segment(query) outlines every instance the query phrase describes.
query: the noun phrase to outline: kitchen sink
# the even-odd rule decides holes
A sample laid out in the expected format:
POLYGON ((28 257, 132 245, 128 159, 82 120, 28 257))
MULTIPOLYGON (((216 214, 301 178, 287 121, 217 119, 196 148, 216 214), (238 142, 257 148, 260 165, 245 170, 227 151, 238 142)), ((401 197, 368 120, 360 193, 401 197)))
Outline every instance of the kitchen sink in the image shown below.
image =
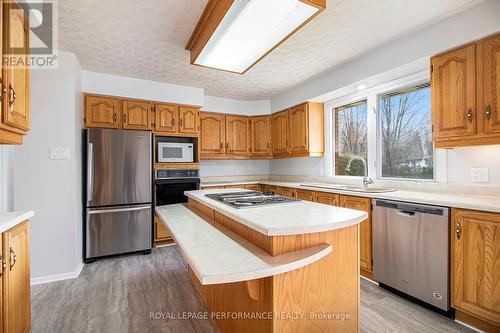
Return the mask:
POLYGON ((377 187, 367 187, 350 185, 330 184, 301 184, 300 186, 316 188, 322 188, 326 189, 351 191, 355 192, 374 193, 383 193, 396 191, 396 189, 385 188, 377 187))

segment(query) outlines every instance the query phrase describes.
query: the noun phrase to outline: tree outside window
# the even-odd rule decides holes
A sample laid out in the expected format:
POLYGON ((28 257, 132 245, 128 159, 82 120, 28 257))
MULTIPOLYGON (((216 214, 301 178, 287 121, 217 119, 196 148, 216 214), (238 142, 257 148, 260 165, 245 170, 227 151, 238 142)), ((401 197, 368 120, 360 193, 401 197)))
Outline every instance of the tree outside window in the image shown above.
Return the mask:
POLYGON ((379 104, 380 122, 380 134, 382 158, 382 177, 417 179, 433 179, 433 152, 432 131, 430 115, 430 88, 428 83, 381 96, 379 104))
POLYGON ((335 137, 335 175, 360 176, 365 176, 364 164, 359 160, 353 160, 348 171, 347 167, 351 156, 356 155, 363 157, 367 162, 367 101, 360 102, 351 104, 340 107, 334 109, 335 125, 334 133, 335 137))

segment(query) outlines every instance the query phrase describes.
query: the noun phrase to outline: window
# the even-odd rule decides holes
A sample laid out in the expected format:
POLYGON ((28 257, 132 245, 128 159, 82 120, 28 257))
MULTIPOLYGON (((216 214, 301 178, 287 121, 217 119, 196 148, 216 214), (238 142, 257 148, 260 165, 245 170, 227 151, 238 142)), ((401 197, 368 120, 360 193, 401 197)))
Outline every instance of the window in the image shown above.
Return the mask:
POLYGON ((380 129, 381 177, 416 179, 434 179, 433 164, 433 157, 434 153, 432 137, 432 131, 430 115, 430 89, 429 84, 424 84, 380 96, 379 103, 380 129))
POLYGON ((335 155, 335 175, 360 176, 364 176, 367 172, 365 162, 367 163, 367 101, 363 101, 339 107, 334 109, 334 129, 335 143, 334 147, 335 155))

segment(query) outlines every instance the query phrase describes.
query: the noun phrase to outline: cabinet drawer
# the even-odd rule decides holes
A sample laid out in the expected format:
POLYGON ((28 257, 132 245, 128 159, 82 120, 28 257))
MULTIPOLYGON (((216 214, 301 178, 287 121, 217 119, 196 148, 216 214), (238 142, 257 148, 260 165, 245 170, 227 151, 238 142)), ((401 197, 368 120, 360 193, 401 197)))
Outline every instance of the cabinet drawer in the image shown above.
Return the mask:
POLYGON ((316 192, 307 190, 296 189, 296 197, 299 199, 314 202, 316 197, 316 192))
POLYGON ((339 206, 340 202, 340 199, 338 194, 329 193, 321 192, 316 192, 316 202, 328 205, 337 206, 339 206))

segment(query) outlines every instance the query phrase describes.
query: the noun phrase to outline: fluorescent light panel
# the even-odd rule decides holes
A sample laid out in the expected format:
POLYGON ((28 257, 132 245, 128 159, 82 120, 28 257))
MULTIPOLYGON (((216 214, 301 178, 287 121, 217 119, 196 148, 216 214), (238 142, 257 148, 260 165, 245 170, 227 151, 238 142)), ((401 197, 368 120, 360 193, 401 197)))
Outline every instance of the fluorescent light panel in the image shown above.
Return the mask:
POLYGON ((234 72, 242 73, 287 36, 315 14, 320 9, 297 0, 235 0, 217 28, 194 63, 200 65, 234 72))

